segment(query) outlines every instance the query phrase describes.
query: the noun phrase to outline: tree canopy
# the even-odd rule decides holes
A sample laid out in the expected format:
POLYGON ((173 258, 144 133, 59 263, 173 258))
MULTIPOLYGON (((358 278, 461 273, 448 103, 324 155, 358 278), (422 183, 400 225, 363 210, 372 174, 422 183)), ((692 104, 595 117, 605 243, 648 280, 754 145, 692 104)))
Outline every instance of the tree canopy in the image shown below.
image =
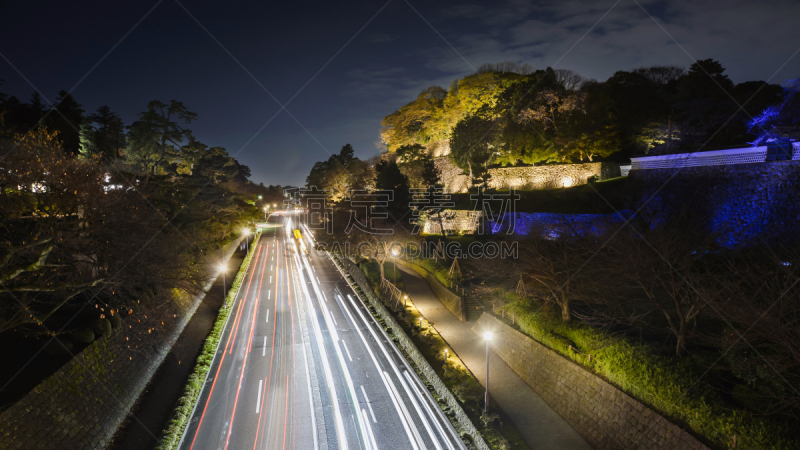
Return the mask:
MULTIPOLYGON (((780 86, 754 81, 736 84, 731 81, 721 63, 711 58, 693 63, 688 69, 676 66, 652 66, 617 72, 604 82, 587 79, 574 71, 562 69, 534 70, 528 66, 511 63, 485 64, 475 73, 452 82, 447 90, 437 86, 424 89, 415 100, 384 118, 381 138, 388 151, 398 152, 449 140, 453 161, 468 171, 473 156, 480 155, 479 161, 491 165, 581 162, 604 158, 624 159, 633 155, 651 152, 670 153, 744 145, 759 134, 752 128, 762 122, 752 119, 768 108, 784 103, 780 86)), ((401 155, 398 164, 402 167, 406 158, 401 155)))

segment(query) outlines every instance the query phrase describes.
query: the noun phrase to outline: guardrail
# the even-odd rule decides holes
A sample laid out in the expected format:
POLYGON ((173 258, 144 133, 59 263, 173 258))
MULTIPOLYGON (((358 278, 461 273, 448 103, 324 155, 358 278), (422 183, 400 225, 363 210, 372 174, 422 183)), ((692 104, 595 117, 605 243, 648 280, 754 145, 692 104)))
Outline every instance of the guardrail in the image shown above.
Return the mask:
POLYGON ((433 387, 436 393, 447 405, 453 411, 461 431, 469 435, 476 448, 480 450, 490 450, 480 433, 463 410, 451 392, 439 377, 402 328, 370 289, 366 277, 360 269, 348 259, 329 253, 330 257, 341 271, 352 279, 358 289, 353 289, 362 299, 366 298, 367 303, 374 308, 377 313, 397 339, 399 346, 417 367, 419 373, 424 377, 425 381, 433 387))

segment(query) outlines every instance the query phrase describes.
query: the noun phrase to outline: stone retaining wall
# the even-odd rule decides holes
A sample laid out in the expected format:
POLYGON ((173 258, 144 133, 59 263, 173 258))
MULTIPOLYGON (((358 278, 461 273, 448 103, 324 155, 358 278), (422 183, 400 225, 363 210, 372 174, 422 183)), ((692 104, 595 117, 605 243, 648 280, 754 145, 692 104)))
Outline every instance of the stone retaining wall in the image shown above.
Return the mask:
POLYGON ((482 336, 484 331, 493 331, 492 350, 546 402, 596 449, 708 449, 692 436, 647 407, 597 376, 587 371, 487 313, 483 313, 472 331, 482 336))
MULTIPOLYGON (((204 293, 185 303, 184 312, 172 321, 161 322, 145 312, 141 312, 122 321, 122 325, 107 338, 97 340, 16 403, 0 414, 0 449, 104 449, 173 345, 204 297, 204 293), (135 329, 132 325, 134 317, 138 320, 135 329)), ((242 240, 238 239, 209 256, 211 261, 228 260, 242 240)), ((161 430, 150 430, 157 437, 161 430)), ((210 281, 203 292, 212 287, 210 281)))
POLYGON ((705 166, 665 169, 631 170, 629 179, 643 183, 643 198, 655 197, 649 203, 653 209, 668 213, 672 210, 687 207, 708 223, 709 229, 719 234, 720 244, 729 247, 743 246, 766 239, 767 243, 778 244, 797 239, 800 234, 800 161, 782 161, 750 164, 705 166))
MULTIPOLYGON (((488 169, 491 176, 488 183, 490 189, 545 189, 567 187, 586 184, 590 178, 595 176, 602 180, 620 176, 619 164, 607 162, 592 162, 594 163, 568 164, 517 167, 504 167, 488 169)), ((440 173, 440 180, 449 192, 466 192, 471 185, 468 174, 464 174, 462 170, 453 164, 451 159, 447 156, 433 159, 435 164, 440 173)))
POLYGON ((411 262, 400 259, 395 259, 398 263, 412 269, 423 277, 431 289, 444 306, 461 321, 464 322, 467 320, 465 303, 463 298, 449 290, 446 286, 442 285, 435 276, 422 267, 411 262))

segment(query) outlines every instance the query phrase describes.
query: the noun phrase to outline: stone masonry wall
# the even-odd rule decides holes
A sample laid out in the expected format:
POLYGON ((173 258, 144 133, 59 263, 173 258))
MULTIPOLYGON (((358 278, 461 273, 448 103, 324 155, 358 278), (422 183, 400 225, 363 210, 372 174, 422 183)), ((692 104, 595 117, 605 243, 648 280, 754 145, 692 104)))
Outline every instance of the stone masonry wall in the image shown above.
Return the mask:
POLYGON ((423 277, 431 289, 444 306, 462 322, 466 321, 466 311, 464 299, 450 290, 439 282, 436 277, 425 269, 412 262, 399 259, 395 260, 400 264, 409 267, 423 277))
MULTIPOLYGON (((544 189, 566 187, 585 184, 593 175, 605 180, 620 175, 619 165, 615 163, 594 162, 592 163, 518 167, 505 167, 488 169, 491 176, 488 183, 490 189, 544 189)), ((451 192, 466 192, 470 186, 469 176, 458 167, 453 164, 449 157, 440 157, 433 160, 440 173, 440 178, 446 189, 451 192)))
POLYGON ((632 170, 628 178, 641 182, 644 187, 643 195, 649 198, 649 192, 657 192, 651 203, 653 208, 666 212, 676 208, 689 207, 708 223, 709 228, 720 235, 720 244, 730 247, 745 245, 756 240, 764 239, 774 244, 796 239, 800 232, 800 160, 762 163, 689 167, 677 169, 658 169, 632 170))
POLYGON ((461 210, 442 210, 441 215, 441 226, 439 219, 436 215, 422 217, 422 232, 428 234, 441 234, 442 225, 449 233, 463 233, 470 234, 475 232, 483 214, 479 211, 461 210))
MULTIPOLYGON (((173 321, 164 324, 143 312, 128 317, 109 337, 95 341, 19 401, 0 414, 0 449, 104 449, 165 357, 204 297, 204 293, 187 303, 185 312, 173 321), (139 320, 135 329, 132 325, 133 319, 139 320)), ((215 261, 229 259, 242 240, 238 239, 214 253, 210 258, 215 261)), ((162 430, 149 430, 158 437, 162 430)), ((204 291, 211 287, 210 281, 204 291)))
POLYGON ((480 335, 489 330, 493 332, 492 347, 496 354, 524 380, 533 390, 586 439, 594 449, 708 449, 692 436, 647 407, 598 377, 559 355, 487 313, 483 313, 472 331, 480 335))

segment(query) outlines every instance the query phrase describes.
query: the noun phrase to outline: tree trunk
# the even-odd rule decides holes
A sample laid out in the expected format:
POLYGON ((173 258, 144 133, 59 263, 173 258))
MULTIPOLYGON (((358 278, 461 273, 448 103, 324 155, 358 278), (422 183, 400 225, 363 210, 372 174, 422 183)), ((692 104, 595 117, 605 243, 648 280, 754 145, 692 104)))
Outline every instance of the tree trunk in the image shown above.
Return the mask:
POLYGON ((570 303, 568 299, 566 299, 562 298, 561 305, 562 319, 565 323, 571 321, 570 303))
POLYGON ((677 338, 676 351, 675 355, 677 356, 675 357, 682 357, 684 353, 684 349, 686 340, 685 333, 682 329, 676 336, 677 338))

